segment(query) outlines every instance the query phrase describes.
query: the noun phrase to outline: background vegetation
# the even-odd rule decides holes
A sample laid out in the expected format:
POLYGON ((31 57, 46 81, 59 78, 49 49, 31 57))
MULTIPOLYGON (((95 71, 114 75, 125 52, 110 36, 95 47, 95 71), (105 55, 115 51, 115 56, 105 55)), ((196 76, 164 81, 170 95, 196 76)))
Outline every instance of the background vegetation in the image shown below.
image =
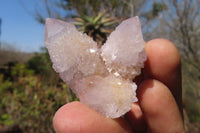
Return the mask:
MULTIPOLYGON (((200 2, 197 0, 171 0, 167 1, 157 0, 152 1, 142 0, 86 0, 81 0, 77 2, 76 0, 62 0, 58 1, 48 0, 42 0, 44 6, 34 11, 36 20, 41 23, 44 24, 46 17, 52 17, 73 22, 82 31, 86 33, 99 43, 100 47, 106 40, 107 36, 119 22, 126 18, 138 15, 141 19, 144 37, 146 41, 155 38, 165 38, 170 40, 175 43, 180 52, 182 58, 183 92, 183 102, 186 121, 186 128, 188 132, 199 132, 200 112, 200 103, 199 99, 200 95, 200 25, 200 2), (61 14, 56 10, 62 8, 67 14, 61 14)), ((53 132, 52 122, 52 118, 56 110, 65 103, 70 102, 77 99, 66 84, 62 82, 57 74, 52 69, 48 53, 44 47, 41 53, 25 53, 19 52, 10 47, 5 49, 0 48, 0 132, 7 132, 31 132, 53 132)))

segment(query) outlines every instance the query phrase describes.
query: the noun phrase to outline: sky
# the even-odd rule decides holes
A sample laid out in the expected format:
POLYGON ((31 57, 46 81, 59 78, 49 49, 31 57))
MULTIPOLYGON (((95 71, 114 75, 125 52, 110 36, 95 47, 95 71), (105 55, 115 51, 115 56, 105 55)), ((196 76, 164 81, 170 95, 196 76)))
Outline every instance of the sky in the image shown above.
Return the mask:
MULTIPOLYGON (((34 11, 36 3, 35 2, 37 1, 33 0, 24 0, 20 2, 20 0, 0 0, 0 18, 2 19, 1 32, 0 41, 3 42, 7 43, 14 46, 16 49, 25 52, 36 52, 40 51, 40 47, 44 47, 44 25, 41 24, 36 21, 34 17, 23 8, 25 6, 27 10, 34 11)), ((7 45, 3 43, 2 43, 2 45, 7 45)))
MULTIPOLYGON (((37 22, 35 18, 34 17, 35 10, 39 7, 44 9, 44 5, 41 4, 43 0, 0 0, 0 18, 2 19, 2 23, 0 28, 1 30, 0 41, 4 43, 1 43, 5 48, 7 44, 14 46, 14 48, 20 51, 27 52, 39 52, 41 47, 44 47, 44 25, 37 22)), ((58 11, 62 14, 63 14, 67 13, 61 10, 58 11)), ((55 4, 51 4, 51 7, 55 7, 55 4)), ((58 1, 56 0, 52 0, 53 2, 58 1)))

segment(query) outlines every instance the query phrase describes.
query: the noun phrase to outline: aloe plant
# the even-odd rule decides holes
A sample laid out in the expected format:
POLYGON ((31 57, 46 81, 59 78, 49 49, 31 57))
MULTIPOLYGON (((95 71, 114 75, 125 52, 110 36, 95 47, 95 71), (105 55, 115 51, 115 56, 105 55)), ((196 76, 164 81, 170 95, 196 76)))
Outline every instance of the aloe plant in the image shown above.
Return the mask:
POLYGON ((106 11, 102 11, 98 13, 98 14, 94 16, 82 15, 79 17, 73 18, 73 20, 75 20, 74 24, 77 25, 79 30, 87 34, 93 38, 98 44, 98 46, 101 46, 106 40, 107 36, 112 30, 112 26, 120 21, 121 20, 115 17, 111 17, 108 13, 107 15, 106 11))

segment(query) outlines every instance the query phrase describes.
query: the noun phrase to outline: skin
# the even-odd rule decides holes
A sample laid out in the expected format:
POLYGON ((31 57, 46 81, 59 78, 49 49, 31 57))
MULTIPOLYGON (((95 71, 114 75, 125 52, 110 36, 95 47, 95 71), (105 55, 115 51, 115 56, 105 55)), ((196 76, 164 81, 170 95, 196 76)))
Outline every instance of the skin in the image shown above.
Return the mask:
POLYGON ((147 54, 147 59, 143 73, 137 80, 139 85, 137 92, 137 96, 140 102, 132 104, 132 109, 125 116, 125 118, 111 119, 104 116, 85 105, 79 102, 75 102, 69 103, 61 107, 56 113, 53 119, 53 125, 57 133, 112 133, 151 133, 185 133, 184 129, 183 122, 181 115, 181 92, 182 94, 181 85, 181 77, 180 56, 176 48, 173 43, 167 40, 163 39, 155 39, 146 43, 145 49, 147 54))

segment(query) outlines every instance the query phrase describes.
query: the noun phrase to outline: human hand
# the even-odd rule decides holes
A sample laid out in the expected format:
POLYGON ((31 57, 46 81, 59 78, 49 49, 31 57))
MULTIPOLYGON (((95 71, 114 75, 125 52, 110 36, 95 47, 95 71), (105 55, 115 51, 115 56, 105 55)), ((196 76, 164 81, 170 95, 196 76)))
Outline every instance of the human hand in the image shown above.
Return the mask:
POLYGON ((132 103, 132 109, 126 114, 124 118, 120 118, 114 119, 107 118, 94 110, 83 104, 79 102, 75 102, 69 103, 61 107, 56 113, 53 120, 53 124, 56 132, 61 133, 116 133, 140 133, 144 132, 155 133, 176 133, 174 132, 180 133, 184 132, 183 121, 179 109, 182 110, 181 105, 182 96, 181 83, 181 76, 180 57, 178 52, 174 45, 170 41, 163 39, 157 39, 149 41, 146 45, 145 48, 147 55, 147 59, 144 70, 142 76, 138 76, 138 81, 141 81, 137 91, 138 103, 132 103))

